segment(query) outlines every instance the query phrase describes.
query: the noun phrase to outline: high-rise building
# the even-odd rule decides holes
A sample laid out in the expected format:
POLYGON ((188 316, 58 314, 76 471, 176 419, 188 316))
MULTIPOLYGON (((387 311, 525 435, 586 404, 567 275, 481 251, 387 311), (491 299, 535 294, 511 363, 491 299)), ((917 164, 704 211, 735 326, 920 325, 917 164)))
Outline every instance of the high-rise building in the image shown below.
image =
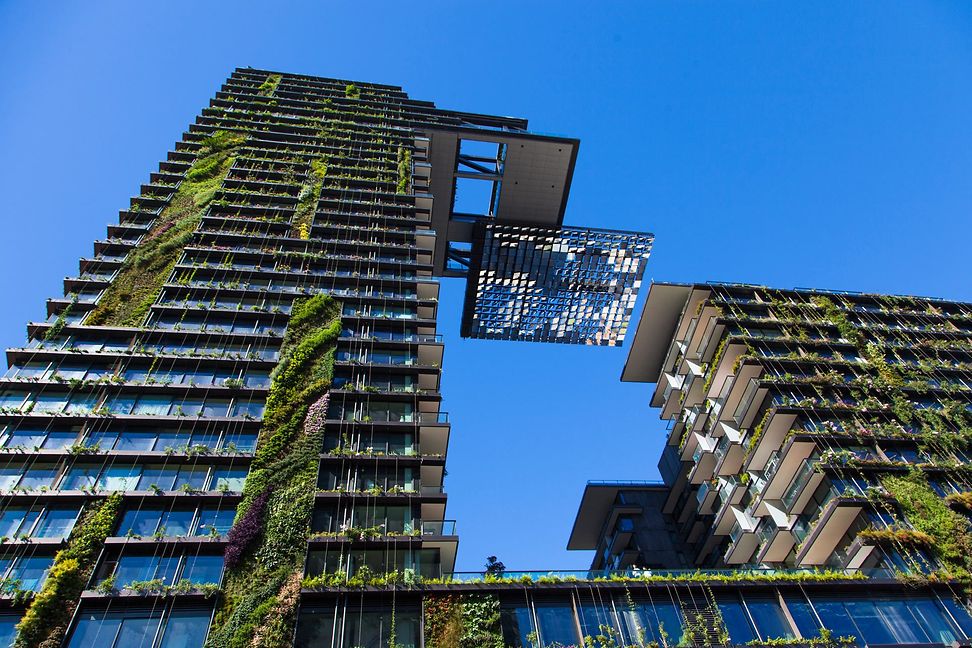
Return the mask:
POLYGON ((0 615, 0 646, 202 646, 290 645, 302 609, 302 638, 319 631, 322 615, 341 620, 332 633, 341 645, 415 644, 420 633, 414 605, 388 608, 384 594, 362 606, 358 622, 343 614, 351 599, 318 596, 364 583, 407 586, 451 577, 459 540, 442 491, 450 427, 438 393, 444 348, 437 327, 439 276, 469 276, 465 335, 601 345, 621 343, 651 245, 651 235, 563 227, 564 214, 579 141, 532 133, 523 120, 442 110, 390 86, 245 69, 236 70, 108 232, 65 285, 65 296, 48 301, 48 320, 29 324, 27 345, 9 350, 0 403, 3 463, 0 472, 0 577, 11 606, 0 615))
POLYGON ((10 350, 0 398, 0 597, 0 645, 82 648, 314 647, 367 648, 708 646, 757 642, 774 645, 884 644, 952 644, 972 637, 964 585, 968 581, 962 459, 969 309, 966 305, 722 286, 654 286, 624 376, 660 384, 653 402, 675 421, 662 463, 663 483, 590 483, 569 546, 597 551, 592 569, 576 572, 511 572, 496 561, 480 574, 455 572, 458 537, 442 491, 450 428, 439 394, 444 345, 437 331, 439 275, 467 278, 461 334, 476 338, 617 346, 623 342, 653 236, 563 225, 579 141, 531 133, 525 120, 444 110, 410 98, 398 87, 240 68, 226 83, 66 285, 64 297, 48 301, 48 320, 29 324, 27 345, 10 350))
MULTIPOLYGON (((704 569, 737 576, 750 572, 795 574, 803 570, 827 570, 860 579, 794 594, 781 591, 777 605, 786 620, 780 628, 803 637, 814 624, 863 644, 947 643, 969 631, 966 588, 972 566, 972 480, 968 469, 972 444, 972 304, 929 298, 727 284, 652 284, 621 379, 656 384, 650 403, 669 421, 668 437, 658 466, 662 482, 590 482, 585 489, 568 548, 596 550, 591 570, 704 569), (950 607, 949 618, 918 610, 950 607)), ((727 598, 741 602, 745 615, 729 610, 726 597, 718 601, 732 641, 767 640, 760 626, 767 607, 743 589, 727 598)))

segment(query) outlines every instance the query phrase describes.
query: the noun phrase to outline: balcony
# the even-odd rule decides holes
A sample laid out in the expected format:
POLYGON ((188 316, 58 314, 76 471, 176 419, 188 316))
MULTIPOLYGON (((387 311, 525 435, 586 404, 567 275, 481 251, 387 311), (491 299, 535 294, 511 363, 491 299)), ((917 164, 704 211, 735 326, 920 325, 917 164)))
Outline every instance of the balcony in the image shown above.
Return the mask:
POLYGON ((762 518, 757 532, 760 548, 757 554, 756 561, 762 563, 778 563, 784 561, 789 554, 795 543, 793 535, 787 531, 796 516, 790 516, 770 503, 769 507, 769 514, 762 518))
POLYGON ((742 443, 742 434, 737 430, 724 422, 720 422, 716 426, 722 433, 715 450, 717 461, 714 472, 719 476, 728 476, 738 474, 741 470, 745 455, 742 443))
MULTIPOLYGON (((813 470, 813 466, 819 458, 819 453, 815 451, 816 443, 812 441, 794 439, 781 450, 771 454, 763 473, 766 484, 761 493, 761 502, 776 501, 778 506, 788 512, 800 512, 806 504, 806 496, 814 491, 822 479, 822 474, 813 470)), ((760 505, 756 510, 756 514, 764 515, 768 512, 765 506, 760 505)))
POLYGON ((696 446, 692 456, 693 465, 690 471, 689 476, 690 483, 698 485, 712 478, 716 460, 714 452, 717 444, 715 439, 695 433, 686 432, 696 437, 696 446))
POLYGON ((746 433, 746 437, 749 448, 748 456, 745 465, 745 470, 763 470, 768 462, 773 452, 779 450, 796 420, 796 413, 781 411, 777 408, 771 408, 765 416, 753 425, 746 433), (759 431, 758 438, 753 436, 759 431))
POLYGON ((730 544, 724 557, 726 564, 743 564, 749 562, 758 545, 758 538, 756 533, 757 521, 737 508, 733 507, 732 512, 736 519, 729 532, 730 544))
POLYGON ((428 536, 456 536, 456 520, 437 520, 435 521, 421 521, 421 534, 423 537, 428 536))
POLYGON ((811 456, 803 462, 781 498, 782 507, 789 512, 800 512, 805 505, 806 500, 816 489, 823 479, 823 474, 815 469, 817 462, 817 457, 811 456))
POLYGON ((811 515, 803 516, 794 524, 793 535, 796 541, 802 541, 797 552, 796 565, 803 566, 824 565, 830 560, 834 551, 845 534, 867 505, 867 500, 863 496, 839 495, 836 488, 832 488, 830 498, 826 501, 814 523, 811 515))

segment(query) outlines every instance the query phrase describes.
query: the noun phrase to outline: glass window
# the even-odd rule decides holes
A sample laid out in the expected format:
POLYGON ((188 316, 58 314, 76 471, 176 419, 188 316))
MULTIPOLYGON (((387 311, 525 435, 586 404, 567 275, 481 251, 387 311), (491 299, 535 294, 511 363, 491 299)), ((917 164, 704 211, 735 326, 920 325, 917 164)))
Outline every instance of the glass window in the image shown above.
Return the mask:
POLYGON ((154 535, 159 525, 159 523, 164 513, 163 509, 156 507, 138 509, 130 509, 126 511, 116 533, 117 536, 127 536, 131 535, 145 537, 154 535))
POLYGON ((121 616, 117 614, 95 613, 86 613, 81 615, 69 644, 69 648, 86 648, 94 646, 103 646, 107 648, 112 648, 116 645, 114 641, 121 626, 121 616))
POLYGON ((295 648, 318 648, 332 645, 332 635, 334 623, 334 615, 333 608, 325 608, 301 605, 297 626, 295 644, 295 648))
MULTIPOLYGON (((345 633, 345 646, 349 648, 361 646, 389 646, 391 623, 391 610, 382 610, 380 611, 362 611, 357 615, 355 623, 347 623, 345 633)), ((412 648, 419 645, 418 626, 418 613, 406 610, 396 609, 395 628, 397 643, 401 646, 412 648)))
POLYGON ((264 403, 259 401, 236 401, 233 407, 232 416, 237 417, 261 418, 264 410, 264 403))
POLYGON ((106 406, 111 413, 117 415, 126 415, 130 414, 135 404, 136 397, 132 396, 118 396, 106 402, 106 406))
POLYGON ((141 470, 141 466, 125 465, 111 465, 101 475, 97 481, 99 489, 111 491, 118 491, 135 490, 140 478, 141 470))
POLYGON ((163 416, 168 415, 172 402, 171 397, 167 396, 143 396, 139 398, 137 403, 133 409, 131 414, 140 415, 163 416))
POLYGON ((187 510, 169 510, 163 517, 162 525, 163 535, 171 537, 187 536, 190 531, 195 512, 193 509, 187 510))
POLYGON ((203 509, 200 511, 199 522, 196 531, 196 536, 207 536, 212 535, 214 531, 220 535, 225 535, 232 526, 235 516, 235 509, 231 508, 224 509, 203 509))
POLYGON ((24 404, 25 399, 28 395, 27 393, 20 391, 8 391, 0 393, 0 408, 5 408, 20 409, 24 404))
POLYGON ((876 605, 887 626, 898 643, 923 643, 929 641, 927 634, 913 615, 908 601, 903 599, 889 599, 876 601, 876 605))
POLYGON ((229 407, 229 399, 207 399, 202 409, 202 416, 209 417, 226 417, 229 407))
POLYGON ((20 581, 20 588, 24 590, 38 591, 42 585, 53 561, 53 556, 32 556, 28 557, 22 557, 16 560, 10 574, 10 578, 20 581))
POLYGON ((36 400, 33 411, 36 413, 59 413, 63 411, 67 404, 69 397, 65 394, 51 394, 41 393, 36 396, 36 400))
POLYGON ((967 638, 972 636, 972 618, 968 609, 956 600, 947 596, 938 600, 943 608, 947 611, 950 616, 958 625, 967 638))
POLYGON ((743 644, 758 639, 747 615, 745 610, 742 605, 741 601, 732 599, 719 599, 718 606, 724 623, 733 644, 743 644))
POLYGON ((46 439, 42 445, 42 449, 51 449, 55 450, 67 448, 74 444, 77 439, 79 433, 75 430, 65 430, 63 431, 53 431, 48 434, 46 439))
POLYGON ((127 431, 120 435, 114 449, 120 451, 138 452, 143 451, 151 451, 156 439, 156 433, 152 432, 127 431))
POLYGON ((25 472, 19 486, 22 488, 28 488, 32 489, 45 487, 50 488, 58 474, 59 469, 57 464, 36 464, 25 472))
POLYGON ((949 621, 945 613, 936 600, 929 598, 923 598, 916 600, 909 600, 908 604, 916 620, 917 624, 924 632, 927 637, 926 641, 934 643, 950 644, 959 639, 961 634, 949 621))
POLYGON ((31 430, 16 430, 9 433, 3 445, 7 448, 19 447, 32 448, 41 446, 46 436, 45 431, 31 430))
POLYGON ((189 435, 185 433, 165 431, 157 433, 157 440, 153 450, 158 451, 164 451, 168 449, 175 450, 184 446, 189 442, 189 435))
POLYGON ((65 380, 83 380, 87 373, 90 363, 77 364, 71 363, 64 363, 56 368, 56 374, 65 380))
POLYGON ((141 616, 132 618, 127 616, 122 621, 121 627, 114 646, 128 648, 134 646, 141 648, 150 648, 154 639, 160 620, 158 616, 141 616))
POLYGON ((538 623, 540 627, 539 632, 542 643, 546 645, 556 642, 565 646, 579 644, 574 621, 573 609, 569 607, 556 605, 535 605, 535 610, 538 623))
POLYGON ((177 608, 172 611, 167 621, 159 648, 202 648, 207 635, 211 616, 211 610, 204 608, 191 608, 181 609, 177 608))
POLYGON ((787 621, 776 597, 744 595, 746 605, 761 639, 794 638, 795 634, 787 621))
POLYGON ((11 538, 20 533, 20 529, 29 510, 27 507, 8 507, 0 513, 0 537, 11 538))
POLYGON ((34 536, 40 538, 66 538, 70 533, 74 526, 78 516, 79 509, 75 508, 53 507, 49 507, 44 513, 34 531, 34 536))
POLYGON ((115 572, 117 587, 124 587, 134 582, 147 581, 158 579, 169 585, 173 584, 175 575, 178 565, 179 557, 175 556, 162 557, 156 556, 123 555, 119 560, 115 572))
POLYGON ((22 474, 22 467, 18 466, 0 466, 0 490, 10 490, 17 484, 22 474))
POLYGON ((180 469, 176 484, 176 488, 181 488, 204 489, 206 484, 208 475, 208 468, 196 466, 184 466, 180 469))
POLYGON ((216 468, 213 472, 213 480, 209 490, 227 490, 231 492, 242 492, 247 472, 247 468, 216 468))
POLYGON ((881 644, 896 643, 894 636, 890 629, 885 622, 876 605, 873 601, 865 600, 850 600, 843 602, 846 610, 858 628, 858 635, 868 643, 877 643, 881 644))
POLYGON ((162 490, 172 490, 178 475, 178 468, 167 466, 160 464, 151 464, 144 467, 142 472, 142 476, 139 482, 138 490, 152 490, 153 486, 162 490))
MULTIPOLYGON (((587 637, 595 638, 598 635, 605 635, 612 636, 611 632, 617 632, 616 627, 617 627, 610 601, 606 601, 605 605, 590 604, 590 603, 579 606, 579 616, 582 634, 586 642, 587 637)), ((617 644, 617 638, 614 643, 617 644)))
POLYGON ((245 452, 252 452, 255 448, 257 437, 256 433, 231 432, 226 434, 222 446, 224 449, 233 444, 238 451, 245 452))
POLYGON ((219 433, 213 432, 200 432, 192 434, 191 444, 193 447, 200 446, 213 450, 217 448, 219 440, 219 433))
POLYGON ((191 555, 186 558, 185 566, 181 578, 186 579, 197 585, 208 583, 220 584, 223 564, 223 555, 191 555))
POLYGON ((114 430, 104 430, 102 431, 92 431, 88 436, 85 444, 89 446, 97 446, 100 450, 105 451, 112 450, 118 438, 118 431, 114 430))
POLYGON ((526 648, 536 644, 530 640, 534 631, 533 627, 532 616, 528 607, 518 606, 516 607, 502 607, 501 612, 501 623, 504 639, 504 644, 509 647, 518 648, 526 648))
POLYGON ((93 486, 101 470, 102 465, 83 464, 79 464, 71 467, 61 482, 60 487, 61 490, 79 490, 93 486))
POLYGON ((98 394, 88 393, 76 393, 72 395, 65 411, 72 414, 86 414, 94 410, 97 405, 100 398, 98 394))
POLYGON ((9 614, 0 614, 0 648, 8 648, 12 647, 16 636, 16 626, 20 619, 20 615, 7 613, 9 614))
MULTIPOLYGON (((859 632, 845 609, 841 601, 825 599, 814 598, 813 603, 817 616, 826 624, 826 628, 838 636, 845 636, 858 637, 859 632)), ((787 604, 792 614, 796 611, 795 619, 802 635, 812 637, 819 635, 819 624, 816 620, 811 618, 812 614, 802 615, 800 609, 800 602, 787 598, 787 604)))

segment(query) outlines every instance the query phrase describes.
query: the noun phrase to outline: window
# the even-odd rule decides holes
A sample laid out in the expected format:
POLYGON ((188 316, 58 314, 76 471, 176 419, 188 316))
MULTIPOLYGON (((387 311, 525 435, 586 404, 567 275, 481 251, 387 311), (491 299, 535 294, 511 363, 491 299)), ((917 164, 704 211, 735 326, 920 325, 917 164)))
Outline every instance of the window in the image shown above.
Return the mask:
POLYGON ((216 468, 213 472, 213 480, 209 490, 224 490, 232 492, 242 492, 248 470, 245 468, 216 468))
POLYGON ((83 610, 78 616, 78 621, 67 648, 86 648, 94 645, 100 648, 202 648, 209 626, 211 610, 206 608, 178 606, 170 610, 129 609, 113 611, 99 610, 83 610))
POLYGON ((202 608, 173 609, 165 626, 159 648, 201 648, 207 635, 211 614, 210 610, 202 608))
POLYGON ((6 613, 8 614, 0 614, 0 648, 8 648, 12 647, 16 636, 16 626, 20 619, 20 614, 6 613))
POLYGON ((13 448, 18 447, 29 448, 40 447, 46 438, 45 431, 25 429, 27 430, 17 430, 9 431, 3 444, 4 448, 13 448))
POLYGON ((70 414, 85 414, 89 413, 95 409, 99 400, 99 395, 91 393, 76 393, 71 396, 65 411, 70 414))
POLYGON ((102 473, 96 482, 99 490, 116 491, 134 490, 138 483, 141 471, 141 466, 123 465, 109 465, 102 473))
POLYGON ((334 626, 334 612, 333 607, 302 606, 301 606, 297 623, 295 648, 318 648, 322 646, 333 646, 332 633, 334 626))
POLYGON ((41 516, 32 533, 33 537, 42 538, 67 538, 74 526, 79 513, 79 509, 70 507, 48 507, 41 516))
MULTIPOLYGON (((825 597, 812 600, 819 616, 834 634, 855 636, 869 643, 950 643, 954 640, 962 638, 963 631, 953 623, 946 610, 950 611, 955 618, 970 622, 969 614, 963 610, 952 611, 946 603, 929 596, 913 595, 904 597, 885 597, 847 600, 825 597)), ((803 625, 798 622, 803 633, 803 625)))
MULTIPOLYGON (((530 636, 534 631, 532 617, 529 607, 523 606, 516 606, 510 607, 504 606, 501 610, 501 624, 505 646, 516 648, 524 648, 536 645, 530 640, 530 636)), ((575 644, 576 640, 569 643, 575 644)))
POLYGON ((664 599, 648 600, 633 599, 633 606, 623 599, 619 599, 616 603, 621 619, 626 642, 633 644, 639 641, 640 631, 644 631, 646 640, 661 643, 665 633, 677 641, 682 635, 682 625, 679 611, 675 604, 664 599))
POLYGON ((19 581, 19 586, 21 590, 39 591, 53 562, 53 556, 21 556, 11 561, 7 559, 3 559, 3 567, 7 569, 4 577, 14 581, 19 581))
POLYGON ((59 413, 63 411, 67 405, 69 397, 65 394, 51 394, 41 393, 36 396, 33 412, 38 413, 59 413))
POLYGON ((566 646, 579 644, 575 627, 573 609, 569 606, 535 604, 535 612, 539 627, 540 639, 543 645, 557 643, 566 646))
POLYGON ((786 619, 782 609, 776 596, 745 595, 744 600, 758 633, 763 640, 779 638, 794 638, 795 634, 786 619))
POLYGON ((221 579, 223 564, 223 555, 204 555, 190 555, 185 558, 181 578, 188 580, 194 584, 198 585, 210 583, 219 584, 221 579))
POLYGON ((201 509, 199 516, 199 521, 196 531, 196 536, 207 536, 215 534, 222 535, 226 535, 233 524, 236 512, 234 508, 228 508, 226 509, 201 509))
POLYGON ((101 469, 101 465, 81 464, 77 464, 71 467, 61 482, 60 486, 60 490, 81 490, 90 487, 94 485, 101 469))
POLYGON ((718 600, 718 606, 732 643, 739 645, 758 639, 747 614, 741 602, 737 597, 718 600))
POLYGON ((35 464, 25 471, 18 487, 30 489, 50 488, 58 474, 59 470, 57 464, 35 464))
POLYGON ((238 401, 233 404, 232 416, 237 417, 260 418, 263 416, 264 408, 264 403, 261 401, 238 401))
POLYGON ((167 396, 141 396, 138 400, 131 413, 134 415, 157 416, 163 416, 168 415, 172 401, 171 397, 167 396))

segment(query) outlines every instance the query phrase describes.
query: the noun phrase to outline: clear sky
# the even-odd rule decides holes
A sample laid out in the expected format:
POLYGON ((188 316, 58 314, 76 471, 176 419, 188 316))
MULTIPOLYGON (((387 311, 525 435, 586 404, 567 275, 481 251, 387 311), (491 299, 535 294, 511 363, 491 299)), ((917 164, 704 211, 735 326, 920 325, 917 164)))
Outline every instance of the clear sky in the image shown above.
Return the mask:
MULTIPOLYGON (((582 142, 565 223, 653 231, 658 238, 645 278, 668 281, 726 281, 929 295, 972 300, 969 259, 972 224, 972 2, 523 2, 205 2, 0 2, 0 185, 3 252, 0 256, 0 345, 21 344, 27 319, 44 319, 43 299, 54 294, 125 204, 236 65, 400 84, 414 97, 459 110, 528 117, 535 130, 577 136, 582 142)), ((458 340, 462 284, 445 281, 439 321, 447 340, 443 394, 454 425, 448 465, 449 517, 460 520, 459 569, 478 570, 487 554, 496 554, 512 569, 585 568, 591 555, 564 550, 579 499, 587 479, 654 479, 664 427, 648 406, 649 386, 618 383, 626 350, 458 340)))

